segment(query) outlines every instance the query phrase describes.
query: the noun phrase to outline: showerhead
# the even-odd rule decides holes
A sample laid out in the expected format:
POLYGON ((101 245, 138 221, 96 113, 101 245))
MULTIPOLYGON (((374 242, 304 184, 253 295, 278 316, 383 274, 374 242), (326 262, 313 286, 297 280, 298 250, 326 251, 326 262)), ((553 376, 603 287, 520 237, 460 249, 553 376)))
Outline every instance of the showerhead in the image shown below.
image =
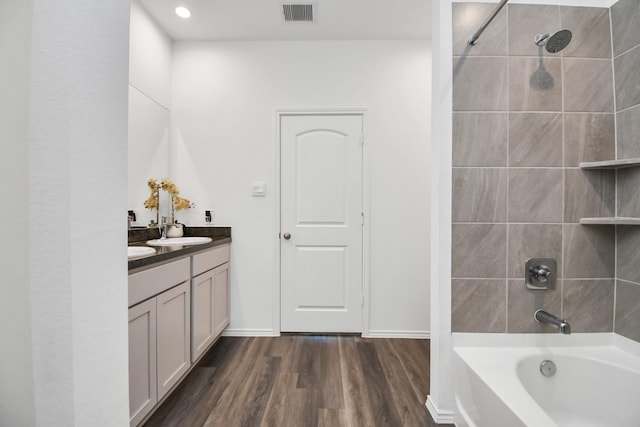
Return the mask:
POLYGON ((566 47, 570 42, 572 38, 572 34, 570 30, 565 29, 561 29, 554 32, 543 35, 541 34, 536 35, 534 39, 535 44, 539 46, 545 46, 546 50, 551 53, 555 53, 560 51, 566 47))

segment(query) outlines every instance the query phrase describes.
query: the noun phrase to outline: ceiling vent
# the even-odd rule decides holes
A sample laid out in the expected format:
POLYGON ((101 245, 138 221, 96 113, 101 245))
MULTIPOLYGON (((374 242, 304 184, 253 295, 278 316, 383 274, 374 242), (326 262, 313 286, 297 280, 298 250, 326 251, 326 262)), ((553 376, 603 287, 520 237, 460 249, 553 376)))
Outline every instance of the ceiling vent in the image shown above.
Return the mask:
POLYGON ((285 22, 313 22, 313 4, 282 4, 285 22))

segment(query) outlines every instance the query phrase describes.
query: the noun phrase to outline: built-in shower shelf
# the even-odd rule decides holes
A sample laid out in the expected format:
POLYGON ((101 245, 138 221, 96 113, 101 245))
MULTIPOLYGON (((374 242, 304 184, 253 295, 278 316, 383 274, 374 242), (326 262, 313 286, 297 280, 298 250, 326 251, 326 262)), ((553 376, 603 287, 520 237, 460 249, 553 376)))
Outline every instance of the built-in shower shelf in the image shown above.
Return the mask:
POLYGON ((580 219, 580 224, 585 225, 640 225, 640 218, 626 217, 598 217, 594 218, 584 218, 580 219))
POLYGON ((631 167, 640 166, 640 158, 631 158, 633 159, 610 160, 606 161, 588 162, 582 162, 579 164, 580 168, 585 169, 619 169, 631 167))

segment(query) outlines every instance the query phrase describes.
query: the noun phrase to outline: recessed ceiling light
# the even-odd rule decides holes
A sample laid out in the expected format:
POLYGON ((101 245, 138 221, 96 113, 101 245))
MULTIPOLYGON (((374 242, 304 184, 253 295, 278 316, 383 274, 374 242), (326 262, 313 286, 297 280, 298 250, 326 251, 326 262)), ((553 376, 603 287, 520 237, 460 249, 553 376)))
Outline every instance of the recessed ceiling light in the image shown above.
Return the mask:
POLYGON ((186 19, 191 17, 191 11, 185 7, 183 6, 179 6, 175 8, 175 13, 180 17, 186 19))

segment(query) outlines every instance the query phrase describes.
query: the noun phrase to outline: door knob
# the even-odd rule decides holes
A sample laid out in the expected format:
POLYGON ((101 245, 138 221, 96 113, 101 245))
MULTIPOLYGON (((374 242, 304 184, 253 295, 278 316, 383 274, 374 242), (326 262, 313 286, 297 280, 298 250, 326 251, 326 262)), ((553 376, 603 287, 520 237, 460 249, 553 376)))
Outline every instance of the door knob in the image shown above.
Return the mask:
POLYGON ((286 231, 283 235, 283 237, 285 240, 289 240, 291 238, 291 234, 287 232, 286 231))

